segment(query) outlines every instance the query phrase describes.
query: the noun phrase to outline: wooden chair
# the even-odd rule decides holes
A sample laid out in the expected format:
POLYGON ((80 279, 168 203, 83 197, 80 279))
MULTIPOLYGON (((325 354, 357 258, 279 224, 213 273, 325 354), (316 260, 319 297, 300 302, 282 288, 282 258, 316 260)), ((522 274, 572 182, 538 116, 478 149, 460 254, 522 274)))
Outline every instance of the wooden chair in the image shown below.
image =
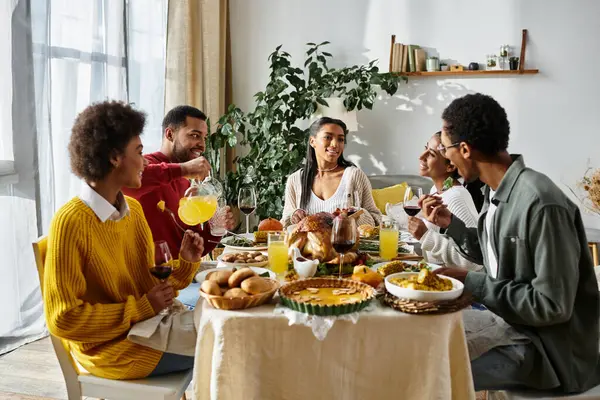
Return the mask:
MULTIPOLYGON (((144 399, 153 400, 171 400, 186 399, 185 391, 192 379, 192 370, 149 378, 134 380, 114 380, 97 377, 80 368, 63 342, 60 338, 50 335, 53 347, 59 362, 65 381, 69 400, 81 400, 82 396, 120 400, 144 399)), ((47 237, 42 237, 32 244, 41 286, 43 291, 44 262, 47 248, 47 237)))

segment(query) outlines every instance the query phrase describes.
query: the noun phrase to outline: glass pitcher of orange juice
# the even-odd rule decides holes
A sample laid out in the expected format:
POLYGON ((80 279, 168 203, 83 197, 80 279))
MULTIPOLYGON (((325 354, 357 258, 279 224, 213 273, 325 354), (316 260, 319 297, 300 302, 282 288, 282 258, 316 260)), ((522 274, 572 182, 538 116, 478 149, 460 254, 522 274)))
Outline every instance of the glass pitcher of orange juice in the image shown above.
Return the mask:
POLYGON ((209 176, 204 181, 200 182, 193 180, 190 186, 182 199, 180 199, 178 211, 179 218, 187 225, 192 226, 202 224, 210 219, 216 212, 218 204, 218 199, 222 193, 219 189, 213 182, 212 178, 209 176))

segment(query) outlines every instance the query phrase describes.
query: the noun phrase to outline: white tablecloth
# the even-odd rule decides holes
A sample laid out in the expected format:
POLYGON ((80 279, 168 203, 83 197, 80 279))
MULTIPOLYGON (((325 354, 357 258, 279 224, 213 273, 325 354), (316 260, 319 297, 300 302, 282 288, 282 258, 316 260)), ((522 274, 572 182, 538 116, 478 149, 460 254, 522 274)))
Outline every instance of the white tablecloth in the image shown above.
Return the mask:
POLYGON ((194 399, 231 400, 249 399, 272 400, 342 399, 346 400, 423 399, 475 399, 461 313, 432 316, 408 315, 378 305, 374 311, 361 315, 357 325, 347 321, 337 321, 324 341, 318 341, 307 326, 289 325, 286 317, 273 314, 273 304, 242 311, 224 311, 214 309, 201 299, 195 310, 195 323, 198 328, 193 385, 194 399))

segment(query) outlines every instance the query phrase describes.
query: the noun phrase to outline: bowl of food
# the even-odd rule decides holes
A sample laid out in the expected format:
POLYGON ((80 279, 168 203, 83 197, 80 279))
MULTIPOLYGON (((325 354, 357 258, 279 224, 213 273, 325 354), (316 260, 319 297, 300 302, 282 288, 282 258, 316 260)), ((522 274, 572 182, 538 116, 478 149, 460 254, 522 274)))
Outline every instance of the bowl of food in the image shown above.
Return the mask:
POLYGON ((231 252, 222 254, 216 259, 229 267, 262 267, 268 265, 268 256, 256 251, 252 252, 231 252))
POLYGON ((234 310, 243 309, 260 306, 270 301, 280 286, 278 281, 267 277, 263 277, 256 273, 252 268, 246 267, 238 269, 219 268, 214 271, 204 271, 203 280, 197 280, 201 282, 200 295, 206 299, 214 308, 226 310, 234 310))
POLYGON ((402 272, 389 275, 385 278, 385 287, 388 292, 396 297, 420 301, 454 300, 462 295, 464 287, 463 283, 453 278, 442 275, 438 275, 425 268, 418 273, 414 272, 402 272))

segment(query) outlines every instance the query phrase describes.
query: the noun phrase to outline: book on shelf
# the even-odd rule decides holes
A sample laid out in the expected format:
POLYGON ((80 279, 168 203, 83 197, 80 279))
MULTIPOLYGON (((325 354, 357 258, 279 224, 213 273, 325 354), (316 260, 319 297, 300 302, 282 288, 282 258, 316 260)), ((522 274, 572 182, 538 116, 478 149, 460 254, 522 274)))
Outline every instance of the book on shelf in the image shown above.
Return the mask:
POLYGON ((405 45, 404 48, 401 61, 400 72, 407 72, 408 70, 408 46, 405 45))
POLYGON ((415 63, 415 71, 418 72, 426 71, 426 61, 427 55, 424 49, 420 48, 416 48, 414 51, 415 63))
POLYGON ((395 43, 393 47, 392 58, 392 63, 391 72, 400 72, 401 70, 401 64, 402 56, 404 51, 404 45, 400 43, 395 43))

